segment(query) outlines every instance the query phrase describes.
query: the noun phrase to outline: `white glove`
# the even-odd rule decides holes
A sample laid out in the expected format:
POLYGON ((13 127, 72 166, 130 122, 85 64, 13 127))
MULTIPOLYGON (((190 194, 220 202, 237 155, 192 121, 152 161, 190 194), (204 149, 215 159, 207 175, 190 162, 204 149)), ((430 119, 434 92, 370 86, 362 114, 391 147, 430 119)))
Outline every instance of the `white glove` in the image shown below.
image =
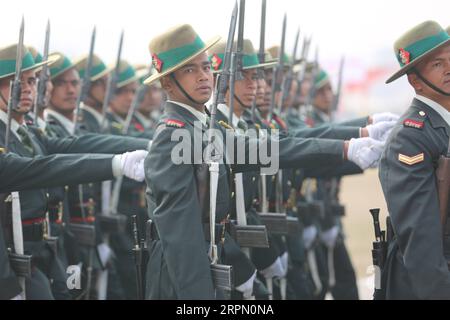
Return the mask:
POLYGON ((11 300, 24 300, 22 294, 20 294, 10 299, 11 300))
POLYGON ((288 270, 288 253, 287 251, 283 253, 283 254, 280 258, 281 263, 283 267, 283 275, 280 277, 286 277, 288 270))
POLYGON ((97 249, 99 257, 103 267, 105 268, 106 267, 108 262, 112 256, 113 253, 110 247, 105 243, 100 243, 102 244, 97 245, 97 249))
POLYGON ((397 121, 383 121, 376 124, 369 125, 366 127, 368 131, 370 139, 371 138, 380 141, 386 141, 392 129, 395 125, 397 121))
POLYGON ((261 274, 266 278, 272 278, 276 277, 280 278, 284 276, 284 268, 280 258, 279 256, 272 265, 267 268, 260 271, 261 274))
POLYGON ((393 121, 397 122, 400 117, 400 116, 397 115, 393 113, 388 112, 385 112, 381 113, 377 113, 373 115, 372 116, 372 123, 375 124, 385 121, 393 121))
POLYGON ((309 250, 317 236, 318 232, 318 231, 315 225, 312 225, 305 228, 304 227, 303 234, 303 241, 306 249, 309 250))
POLYGON ((321 241, 325 244, 326 247, 331 248, 329 247, 334 247, 339 233, 339 227, 337 226, 335 226, 330 229, 322 233, 320 236, 321 241))
POLYGON ((127 177, 140 182, 144 181, 145 176, 144 167, 144 161, 149 151, 139 150, 132 152, 127 152, 123 154, 114 156, 113 161, 113 168, 114 176, 119 176, 123 174, 127 177))
POLYGON ((370 138, 360 138, 358 139, 351 139, 349 145, 347 157, 349 161, 351 161, 358 165, 362 169, 373 168, 377 167, 382 153, 384 148, 385 142, 381 142, 370 138))
POLYGON ((248 299, 252 297, 253 291, 254 280, 256 277, 256 270, 253 274, 247 281, 240 285, 236 287, 235 288, 235 289, 243 294, 244 299, 248 299))

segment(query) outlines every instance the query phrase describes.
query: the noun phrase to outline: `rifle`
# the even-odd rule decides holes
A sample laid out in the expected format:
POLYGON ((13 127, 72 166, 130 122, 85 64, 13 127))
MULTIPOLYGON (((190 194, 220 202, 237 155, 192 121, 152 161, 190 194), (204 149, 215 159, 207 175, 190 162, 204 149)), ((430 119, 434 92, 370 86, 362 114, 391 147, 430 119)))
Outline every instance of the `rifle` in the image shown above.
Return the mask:
POLYGON ((285 78, 283 86, 281 103, 280 104, 280 105, 282 109, 289 95, 290 91, 290 90, 294 76, 294 65, 296 61, 296 57, 298 45, 300 34, 300 29, 298 29, 295 40, 295 43, 293 51, 291 64, 290 64, 288 72, 285 78))
POLYGON ((317 46, 315 54, 315 58, 313 67, 311 75, 311 79, 312 83, 311 87, 306 98, 305 105, 309 108, 316 94, 316 89, 314 84, 315 78, 316 78, 319 71, 319 67, 318 60, 319 50, 317 46))
POLYGON ((303 43, 302 51, 301 56, 301 66, 296 80, 298 85, 297 88, 296 92, 295 97, 292 102, 293 103, 300 100, 299 99, 301 95, 301 90, 303 82, 305 78, 306 72, 307 60, 312 37, 306 38, 305 36, 303 43))
POLYGON ((135 258, 136 273, 137 291, 137 299, 139 300, 143 300, 144 296, 143 285, 142 262, 142 249, 140 241, 137 223, 137 216, 133 214, 132 218, 133 224, 133 230, 134 246, 133 250, 135 258))
POLYGON ((338 82, 335 96, 334 96, 332 105, 331 110, 331 115, 333 115, 337 110, 337 106, 338 108, 341 93, 342 87, 343 75, 343 71, 345 62, 345 58, 343 55, 340 62, 340 64, 338 76, 338 82))
POLYGON ((122 31, 120 37, 117 55, 115 67, 111 73, 108 80, 105 97, 102 108, 102 115, 103 117, 101 127, 101 131, 106 131, 106 115, 107 109, 109 105, 115 94, 118 78, 120 66, 121 59, 121 55, 123 43, 124 31, 122 31))
POLYGON ((448 223, 448 207, 449 203, 450 183, 450 141, 446 155, 441 155, 438 162, 438 166, 435 172, 436 177, 437 181, 437 185, 439 201, 439 205, 440 217, 444 237, 449 235, 450 231, 450 227, 448 223))
POLYGON ((76 134, 79 128, 79 120, 80 108, 81 102, 85 100, 90 88, 92 67, 94 54, 94 50, 96 35, 96 29, 95 25, 92 32, 91 39, 89 53, 87 60, 87 64, 84 75, 83 79, 81 81, 81 88, 80 93, 77 99, 75 112, 74 119, 74 123, 72 135, 76 134))
POLYGON ((275 104, 276 104, 275 97, 277 93, 281 91, 281 87, 283 75, 284 63, 283 56, 284 58, 285 43, 286 27, 287 19, 286 14, 284 16, 282 30, 281 46, 280 47, 278 59, 278 64, 274 68, 272 82, 271 102, 270 107, 270 113, 269 120, 271 121, 273 118, 273 112, 276 107, 275 104))
MULTIPOLYGON (((45 100, 47 83, 50 77, 49 74, 49 69, 48 64, 45 64, 42 69, 39 76, 37 86, 37 97, 34 104, 34 124, 37 126, 38 113, 46 107, 49 102, 45 100)), ((47 61, 49 52, 50 28, 50 21, 48 20, 46 28, 43 55, 43 61, 47 61)))
MULTIPOLYGON (((371 209, 369 210, 372 216, 373 220, 375 235, 375 240, 373 243, 372 256, 373 264, 377 269, 375 273, 375 290, 374 297, 376 298, 381 296, 383 292, 383 288, 381 286, 381 270, 383 270, 387 255, 387 250, 388 244, 386 240, 386 232, 381 230, 379 216, 380 209, 376 208, 377 209, 371 209)), ((389 230, 389 219, 388 222, 387 220, 389 230)))
MULTIPOLYGON (((23 299, 25 299, 25 278, 31 276, 31 256, 24 255, 24 248, 22 228, 21 209, 19 193, 17 192, 11 192, 12 214, 13 244, 14 244, 15 254, 10 254, 9 256, 12 268, 18 272, 17 274, 20 286, 21 286, 23 299)), ((9 148, 9 142, 11 130, 12 112, 18 109, 19 107, 21 92, 21 86, 20 79, 21 75, 23 54, 24 18, 22 18, 19 35, 19 39, 16 56, 16 66, 14 79, 10 83, 10 94, 8 104, 8 116, 5 141, 5 152, 8 152, 9 148)))
MULTIPOLYGON (((258 59, 261 64, 265 62, 265 35, 266 13, 266 0, 262 0, 261 16, 260 37, 260 42, 258 54, 258 59)), ((252 116, 252 120, 256 123, 257 116, 256 113, 256 99, 257 101, 256 97, 252 104, 251 112, 252 116)), ((258 68, 257 71, 257 75, 258 79, 264 79, 265 76, 264 71, 262 68, 258 68)))

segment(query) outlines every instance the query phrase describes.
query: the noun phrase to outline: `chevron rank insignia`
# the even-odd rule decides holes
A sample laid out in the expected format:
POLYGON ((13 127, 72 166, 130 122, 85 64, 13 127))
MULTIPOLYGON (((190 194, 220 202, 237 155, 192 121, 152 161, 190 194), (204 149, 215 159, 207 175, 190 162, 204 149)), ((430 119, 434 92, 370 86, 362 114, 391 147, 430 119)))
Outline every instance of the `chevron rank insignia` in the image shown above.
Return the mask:
POLYGON ((424 153, 419 154, 414 156, 407 156, 399 153, 398 160, 403 163, 411 166, 413 165, 424 161, 424 153))
POLYGON ((415 120, 411 119, 405 119, 403 123, 404 127, 409 127, 418 129, 422 130, 424 126, 424 122, 422 121, 415 120))
POLYGON ((167 119, 163 121, 165 122, 165 124, 170 127, 181 128, 185 126, 185 123, 181 121, 174 119, 167 119))

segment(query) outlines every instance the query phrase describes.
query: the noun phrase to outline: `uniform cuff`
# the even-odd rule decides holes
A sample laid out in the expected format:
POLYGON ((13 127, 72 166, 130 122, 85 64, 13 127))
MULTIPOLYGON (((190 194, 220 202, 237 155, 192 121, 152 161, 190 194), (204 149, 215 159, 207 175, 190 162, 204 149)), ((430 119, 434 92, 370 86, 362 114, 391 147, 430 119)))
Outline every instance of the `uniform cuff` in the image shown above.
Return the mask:
POLYGON ((121 163, 121 159, 122 155, 115 155, 112 159, 112 168, 113 176, 117 178, 118 177, 122 176, 123 174, 121 163))

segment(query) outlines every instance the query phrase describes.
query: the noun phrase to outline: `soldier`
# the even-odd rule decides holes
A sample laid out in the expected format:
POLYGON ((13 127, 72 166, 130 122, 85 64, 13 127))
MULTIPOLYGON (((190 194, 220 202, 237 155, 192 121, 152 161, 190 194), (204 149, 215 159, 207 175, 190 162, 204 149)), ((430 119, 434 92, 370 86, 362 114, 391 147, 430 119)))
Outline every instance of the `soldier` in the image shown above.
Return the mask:
MULTIPOLYGON (((33 189, 51 187, 66 184, 78 183, 92 181, 93 179, 100 180, 110 179, 114 176, 112 168, 113 155, 92 155, 88 156, 72 155, 55 155, 43 157, 40 156, 32 158, 22 157, 12 153, 6 154, 2 153, 3 148, 0 152, 0 179, 2 183, 0 187, 0 192, 9 192, 15 190, 19 191, 33 189), (95 172, 88 172, 88 174, 76 175, 66 175, 67 170, 83 170, 82 173, 86 172, 86 168, 96 168, 95 172)), ((3 232, 3 228, 0 227, 0 286, 2 289, 0 292, 0 300, 10 299, 18 296, 22 291, 14 273, 9 266, 7 251, 4 241, 3 232)), ((0 210, 0 216, 2 217, 7 214, 2 200, 0 210)))
POLYGON ((409 82, 416 94, 409 108, 402 116, 390 136, 380 164, 379 175, 392 223, 394 236, 389 245, 388 254, 382 276, 382 285, 385 289, 385 299, 450 299, 450 273, 448 269, 448 229, 441 224, 435 170, 440 156, 447 156, 450 133, 450 122, 449 118, 450 104, 450 35, 435 21, 426 21, 409 30, 394 43, 394 52, 401 68, 387 80, 387 84, 406 74, 409 82))
MULTIPOLYGON (((138 108, 135 114, 136 121, 152 136, 154 134, 154 130, 161 114, 161 110, 164 100, 163 91, 159 82, 157 82, 149 86, 145 86, 145 94, 142 100, 138 106, 138 108)), ((139 78, 139 82, 142 87, 143 81, 149 76, 148 67, 144 66, 139 69, 136 68, 139 78)), ((152 66, 150 75, 156 72, 152 66)))
MULTIPOLYGON (((90 79, 89 90, 85 100, 81 106, 83 123, 86 130, 92 133, 101 133, 101 126, 103 119, 102 111, 103 103, 105 98, 107 82, 108 82, 108 76, 111 70, 107 68, 105 64, 95 53, 92 60, 92 65, 90 79)), ((80 78, 83 78, 86 71, 88 60, 87 56, 77 60, 75 65, 78 71, 80 78)))
MULTIPOLYGON (((183 128, 192 138, 198 134, 200 127, 194 127, 194 121, 201 121, 205 130, 207 118, 204 112, 205 104, 211 97, 213 82, 211 66, 205 51, 219 40, 217 38, 206 45, 189 25, 182 25, 174 28, 152 40, 150 48, 157 73, 145 82, 150 83, 160 79, 169 100, 165 104, 163 117, 160 121, 151 150, 151 155, 145 160, 148 191, 149 213, 156 227, 153 234, 150 252, 150 260, 147 270, 148 297, 159 299, 177 298, 182 299, 211 299, 215 297, 210 273, 203 228, 200 205, 195 192, 196 185, 193 164, 184 164, 176 165, 171 158, 172 149, 178 144, 170 138, 174 130, 183 128)), ((285 167, 320 165, 322 160, 330 164, 342 163, 343 155, 357 161, 353 154, 353 147, 359 148, 376 144, 371 140, 353 141, 350 153, 345 152, 343 147, 349 142, 322 140, 323 148, 317 148, 319 141, 309 139, 280 139, 280 164, 285 167)), ((236 249, 236 244, 225 234, 223 250, 223 263, 232 265, 236 272, 235 288, 243 291, 244 297, 252 292, 254 268, 242 252, 236 249)), ((224 164, 219 166, 220 175, 217 204, 217 223, 225 219, 229 210, 229 186, 226 177, 227 168, 224 164)), ((377 155, 372 153, 365 161, 376 162, 377 155)), ((236 170, 251 169, 251 165, 236 166, 236 170)))
MULTIPOLYGON (((12 112, 12 132, 10 146, 10 151, 27 156, 42 155, 56 153, 102 152, 103 146, 102 138, 85 137, 77 139, 72 138, 60 140, 50 139, 44 136, 43 132, 34 127, 27 127, 24 123, 24 116, 30 109, 34 100, 36 91, 35 82, 35 71, 43 64, 35 64, 31 55, 24 47, 23 69, 21 76, 21 93, 19 109, 12 112)), ((58 259, 54 257, 43 241, 46 235, 32 231, 43 227, 46 207, 47 207, 45 190, 33 190, 20 193, 22 197, 21 208, 23 219, 26 251, 31 252, 36 258, 37 268, 31 279, 27 279, 27 288, 31 287, 29 291, 31 297, 49 299, 54 298, 49 289, 48 277, 53 277, 55 282, 65 283, 65 275, 58 259), (50 271, 47 266, 53 267, 50 271)), ((6 102, 9 97, 9 80, 14 74, 14 64, 9 64, 0 76, 0 89, 1 103, 0 144, 5 145, 6 119, 6 102)), ((4 61, 14 61, 16 54, 17 46, 13 45, 0 50, 0 58, 4 61)), ((132 153, 121 160, 132 159, 134 163, 138 163, 139 153, 132 153)), ((59 287, 61 296, 67 297, 65 284, 59 287)), ((145 149, 148 141, 143 141, 136 149, 145 149)), ((82 170, 83 174, 90 172, 92 168, 82 170)), ((123 147, 123 143, 118 144, 123 147)))
MULTIPOLYGON (((60 58, 50 69, 51 77, 54 87, 50 101, 50 106, 46 111, 46 118, 49 125, 57 134, 57 136, 61 138, 70 136, 74 129, 74 124, 73 120, 77 99, 80 93, 80 89, 79 76, 76 67, 77 63, 73 64, 68 58, 59 53, 60 58)), ((83 185, 81 189, 77 186, 69 186, 69 209, 72 219, 77 222, 83 221, 88 223, 96 215, 100 213, 100 199, 101 187, 96 184, 83 185), (85 210, 88 221, 84 221, 82 206, 85 210), (82 190, 82 194, 80 196, 80 190, 82 190), (80 199, 84 199, 81 204, 80 199)), ((115 149, 114 143, 120 141, 125 144, 130 144, 130 141, 138 141, 138 139, 114 136, 110 136, 91 134, 94 136, 102 136, 105 140, 111 142, 105 142, 112 153, 115 149)), ((107 261, 94 259, 94 272, 98 273, 100 269, 104 268, 108 265, 107 261)), ((101 237, 97 235, 97 251, 110 252, 106 244, 101 242, 101 237)), ((80 128, 80 132, 75 132, 75 134, 81 133, 83 129, 83 121, 79 119, 80 128)), ((99 224, 95 223, 96 229, 100 235, 99 224)), ((84 260, 89 256, 86 253, 84 260)), ((101 257, 102 253, 95 256, 101 257)), ((125 192, 124 197, 128 196, 125 192)))

